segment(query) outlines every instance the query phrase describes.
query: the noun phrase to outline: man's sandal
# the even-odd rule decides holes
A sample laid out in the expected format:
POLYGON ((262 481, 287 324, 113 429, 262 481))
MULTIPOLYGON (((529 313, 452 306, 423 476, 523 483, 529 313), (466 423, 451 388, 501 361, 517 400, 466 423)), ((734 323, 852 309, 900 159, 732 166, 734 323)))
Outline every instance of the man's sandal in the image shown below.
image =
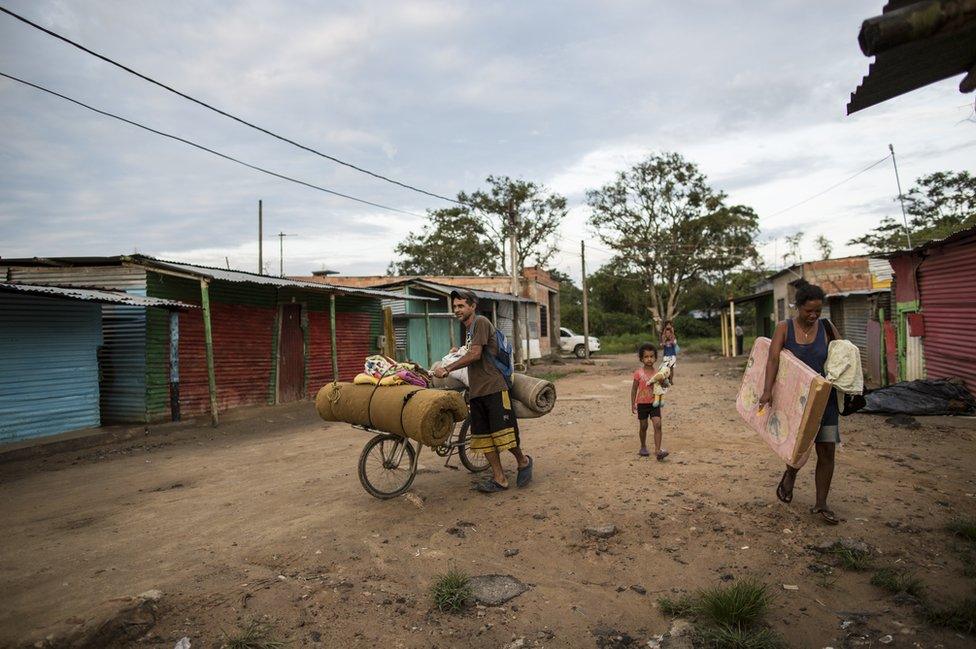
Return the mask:
POLYGON ((819 514, 822 519, 829 525, 835 525, 839 524, 840 520, 831 510, 824 508, 813 507, 810 511, 811 514, 819 514))
POLYGON ((495 493, 505 491, 509 488, 508 487, 500 484, 495 479, 490 479, 484 482, 478 483, 475 487, 476 490, 482 493, 495 493))
POLYGON ((531 456, 526 456, 527 460, 527 464, 523 467, 519 468, 517 473, 516 484, 519 487, 523 487, 531 481, 532 477, 533 461, 531 456))

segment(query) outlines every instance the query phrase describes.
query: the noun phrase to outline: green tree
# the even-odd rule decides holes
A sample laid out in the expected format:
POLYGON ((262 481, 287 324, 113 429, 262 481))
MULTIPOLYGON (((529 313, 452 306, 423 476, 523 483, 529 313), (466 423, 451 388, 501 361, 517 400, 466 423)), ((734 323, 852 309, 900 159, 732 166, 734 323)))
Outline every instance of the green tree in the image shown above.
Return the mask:
MULTIPOLYGON (((976 177, 968 172, 939 171, 919 178, 913 188, 904 196, 906 213, 913 247, 935 239, 940 239, 965 229, 976 226, 976 177)), ((870 253, 887 253, 907 248, 907 239, 904 225, 901 220, 886 215, 874 230, 847 243, 864 245, 870 253)))
POLYGON ((679 311, 682 294, 691 280, 712 274, 729 272, 757 255, 754 242, 758 229, 758 216, 750 207, 725 205, 725 194, 711 188, 698 167, 675 152, 650 156, 630 169, 618 173, 616 179, 600 189, 588 191, 587 200, 593 211, 590 221, 602 242, 614 250, 618 273, 633 272, 638 279, 656 329, 661 320, 672 319, 679 311))
POLYGON ((545 265, 555 253, 558 229, 567 211, 565 198, 548 192, 541 184, 490 175, 486 180, 487 188, 468 194, 461 191, 458 195, 459 206, 427 212, 429 220, 420 234, 411 234, 394 248, 398 258, 388 266, 388 274, 508 274, 510 270, 508 250, 513 218, 516 223, 516 250, 521 272, 530 258, 539 266, 545 265))
POLYGON ((453 207, 428 211, 428 222, 419 233, 411 234, 396 246, 395 251, 400 258, 389 265, 386 273, 393 275, 491 275, 499 272, 499 256, 495 245, 481 220, 464 207, 453 207))
POLYGON ((515 222, 516 240, 516 257, 521 271, 530 257, 537 266, 544 266, 557 250, 556 241, 559 227, 567 212, 567 202, 564 196, 549 193, 545 187, 537 183, 500 176, 490 176, 486 179, 487 187, 468 194, 462 192, 457 195, 460 202, 471 207, 478 216, 485 231, 489 233, 498 246, 503 271, 508 273, 509 265, 505 251, 515 222))

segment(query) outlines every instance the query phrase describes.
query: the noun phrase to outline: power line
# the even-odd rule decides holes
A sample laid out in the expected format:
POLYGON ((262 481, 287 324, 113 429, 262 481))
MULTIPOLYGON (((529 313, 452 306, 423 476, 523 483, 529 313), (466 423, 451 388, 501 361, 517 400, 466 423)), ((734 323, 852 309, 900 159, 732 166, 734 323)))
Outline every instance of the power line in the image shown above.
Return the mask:
POLYGON ((99 109, 67 96, 39 85, 19 78, 0 71, 0 76, 62 99, 104 116, 110 117, 141 129, 185 144, 262 173, 336 196, 381 209, 421 217, 423 215, 373 202, 346 194, 275 172, 271 170, 248 163, 195 142, 172 134, 161 131, 106 111, 99 109))
POLYGON ((841 181, 817 193, 790 206, 768 215, 767 218, 775 216, 791 210, 829 192, 853 179, 885 161, 892 156, 889 154, 841 181))
POLYGON ((392 184, 429 196, 457 204, 463 204, 458 200, 416 187, 363 168, 307 146, 227 112, 139 72, 106 56, 92 50, 62 35, 48 29, 0 5, 0 11, 32 27, 142 79, 207 109, 260 132, 331 161, 392 184))

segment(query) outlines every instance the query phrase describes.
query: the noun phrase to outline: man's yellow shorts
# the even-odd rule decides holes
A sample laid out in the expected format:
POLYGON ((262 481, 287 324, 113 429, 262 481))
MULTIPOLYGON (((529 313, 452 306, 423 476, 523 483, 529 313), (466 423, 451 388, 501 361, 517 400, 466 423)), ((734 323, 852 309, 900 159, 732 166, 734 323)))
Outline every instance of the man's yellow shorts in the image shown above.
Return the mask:
POLYGON ((508 390, 499 392, 471 398, 469 402, 471 425, 471 436, 470 449, 481 453, 493 451, 500 452, 520 446, 518 424, 512 408, 511 400, 508 390))

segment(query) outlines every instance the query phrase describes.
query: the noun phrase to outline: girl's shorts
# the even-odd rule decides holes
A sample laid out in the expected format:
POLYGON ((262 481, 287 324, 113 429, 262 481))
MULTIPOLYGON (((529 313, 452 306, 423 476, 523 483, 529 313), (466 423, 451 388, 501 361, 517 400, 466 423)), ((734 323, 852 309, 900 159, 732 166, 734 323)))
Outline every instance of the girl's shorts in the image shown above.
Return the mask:
POLYGON ((839 426, 835 424, 836 425, 822 425, 815 439, 815 442, 822 443, 840 443, 841 440, 839 432, 839 426))
POLYGON ((637 404, 637 415, 639 420, 646 420, 650 417, 661 417, 661 411, 660 406, 656 406, 652 404, 637 404))

